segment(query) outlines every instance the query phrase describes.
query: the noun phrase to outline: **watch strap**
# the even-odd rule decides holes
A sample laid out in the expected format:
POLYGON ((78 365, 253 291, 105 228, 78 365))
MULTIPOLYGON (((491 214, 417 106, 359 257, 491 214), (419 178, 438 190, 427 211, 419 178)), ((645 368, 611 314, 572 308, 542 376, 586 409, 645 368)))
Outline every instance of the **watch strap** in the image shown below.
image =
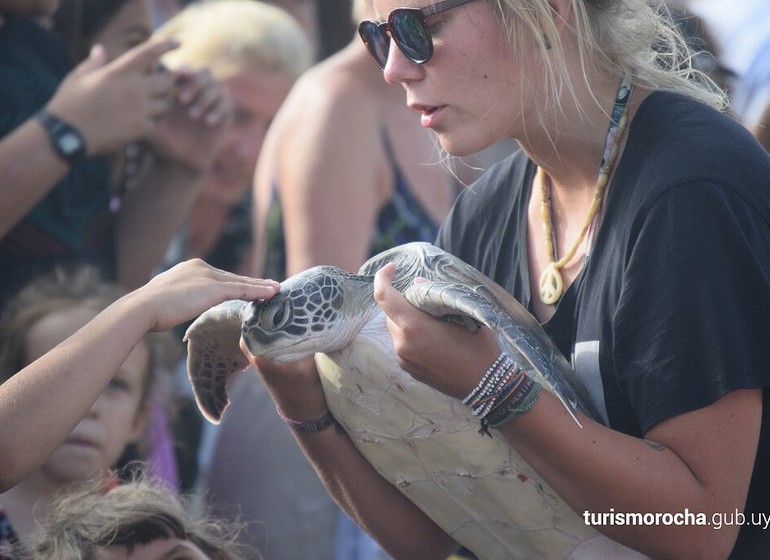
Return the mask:
POLYGON ((58 155, 70 164, 74 164, 85 158, 87 154, 87 148, 85 139, 78 129, 50 112, 43 108, 36 113, 35 117, 42 125, 47 133, 52 147, 58 155))

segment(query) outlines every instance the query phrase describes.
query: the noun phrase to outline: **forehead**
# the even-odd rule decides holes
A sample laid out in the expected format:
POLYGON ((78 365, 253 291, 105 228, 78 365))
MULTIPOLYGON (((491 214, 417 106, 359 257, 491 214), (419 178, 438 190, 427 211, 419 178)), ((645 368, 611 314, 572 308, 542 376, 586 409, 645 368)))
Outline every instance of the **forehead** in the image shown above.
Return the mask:
POLYGON ((95 560, 170 560, 181 557, 191 560, 211 560, 196 545, 190 542, 176 538, 159 538, 147 543, 140 543, 134 544, 133 550, 130 554, 126 545, 112 545, 100 550, 96 553, 95 560))
POLYGON ((27 357, 29 361, 36 359, 44 354, 73 334, 96 316, 99 311, 84 305, 79 305, 52 312, 44 316, 31 326, 27 335, 27 357))
POLYGON ((293 78, 283 74, 254 71, 244 71, 222 80, 223 87, 236 108, 259 115, 274 116, 293 85, 293 78))
MULTIPOLYGON (((72 335, 96 316, 100 310, 83 305, 72 307, 55 311, 43 317, 31 326, 26 338, 26 362, 31 362, 39 358, 72 335)), ((142 379, 149 370, 150 349, 147 341, 143 339, 135 347, 122 365, 119 370, 122 376, 134 377, 138 380, 142 379)))

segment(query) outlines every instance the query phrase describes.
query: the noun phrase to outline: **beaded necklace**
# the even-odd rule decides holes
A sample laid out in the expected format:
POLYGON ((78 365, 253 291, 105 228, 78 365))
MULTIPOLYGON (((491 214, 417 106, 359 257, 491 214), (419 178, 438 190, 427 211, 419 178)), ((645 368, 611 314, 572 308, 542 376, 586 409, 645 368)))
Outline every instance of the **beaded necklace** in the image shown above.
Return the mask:
POLYGON ((541 212, 549 264, 540 277, 540 297, 542 302, 548 305, 556 304, 562 297, 564 289, 563 279, 560 270, 572 260, 578 248, 583 242, 587 233, 593 226, 619 150, 620 141, 626 126, 629 100, 633 87, 624 76, 618 89, 605 142, 604 150, 593 198, 580 233, 562 259, 556 260, 556 244, 553 223, 551 203, 551 185, 550 178, 542 169, 538 167, 535 179, 539 183, 541 192, 541 212))

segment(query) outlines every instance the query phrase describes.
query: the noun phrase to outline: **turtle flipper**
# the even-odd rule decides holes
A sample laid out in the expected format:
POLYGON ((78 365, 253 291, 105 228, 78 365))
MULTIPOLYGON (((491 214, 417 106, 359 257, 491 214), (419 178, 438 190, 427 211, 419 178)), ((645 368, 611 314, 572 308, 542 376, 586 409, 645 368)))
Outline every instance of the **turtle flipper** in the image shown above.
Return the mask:
POLYGON ((186 332, 183 340, 187 342, 187 369, 197 405, 205 418, 214 424, 218 424, 225 409, 229 403, 226 391, 227 380, 232 375, 246 368, 249 364, 239 347, 241 328, 244 314, 249 310, 249 303, 235 300, 223 303, 205 312, 193 322, 186 332))
MULTIPOLYGON (((582 426, 576 415, 579 401, 572 386, 561 375, 555 376, 549 375, 550 367, 546 367, 542 348, 537 348, 535 353, 529 345, 523 344, 524 338, 517 336, 510 327, 503 329, 502 324, 516 325, 517 316, 510 316, 507 321, 502 315, 508 311, 487 298, 482 286, 478 287, 483 293, 463 284, 424 280, 420 282, 414 282, 404 290, 403 294, 410 303, 419 309, 437 318, 468 326, 469 321, 479 325, 484 325, 496 332, 501 346, 525 372, 558 397, 577 424, 582 426)), ((562 357, 554 347, 551 352, 545 353, 553 359, 562 357)), ((570 367, 565 363, 558 367, 570 367)))

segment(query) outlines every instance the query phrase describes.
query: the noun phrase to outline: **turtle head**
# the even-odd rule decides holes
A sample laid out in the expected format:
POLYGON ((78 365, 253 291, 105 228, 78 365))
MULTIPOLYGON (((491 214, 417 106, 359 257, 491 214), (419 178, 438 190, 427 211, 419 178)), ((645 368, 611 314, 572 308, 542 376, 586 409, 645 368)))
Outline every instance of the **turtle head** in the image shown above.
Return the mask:
POLYGON ((350 343, 376 307, 373 298, 373 277, 351 274, 336 267, 318 266, 307 270, 289 278, 281 284, 280 292, 271 298, 251 303, 249 312, 245 314, 241 329, 242 338, 252 354, 278 361, 292 361, 321 352, 328 352, 340 349, 350 343))

